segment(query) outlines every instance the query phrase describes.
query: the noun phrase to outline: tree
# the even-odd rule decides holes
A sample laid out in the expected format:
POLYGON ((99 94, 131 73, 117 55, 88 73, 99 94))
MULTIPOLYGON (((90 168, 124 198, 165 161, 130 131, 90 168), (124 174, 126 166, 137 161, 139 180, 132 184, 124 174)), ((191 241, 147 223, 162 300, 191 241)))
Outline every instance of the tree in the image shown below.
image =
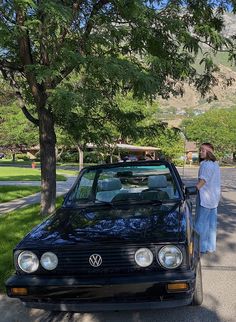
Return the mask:
POLYGON ((137 0, 76 0, 72 1, 52 0, 2 0, 0 10, 0 68, 5 79, 9 81, 18 98, 21 110, 30 121, 39 127, 39 136, 41 160, 42 193, 41 198, 42 214, 53 212, 55 206, 56 186, 55 126, 54 101, 63 82, 69 82, 74 72, 80 76, 80 84, 78 88, 71 88, 60 102, 64 107, 66 116, 72 92, 93 84, 95 90, 102 85, 106 90, 106 95, 112 99, 117 92, 132 91, 136 97, 154 98, 156 93, 168 98, 170 93, 177 94, 182 92, 181 86, 175 86, 177 82, 188 78, 204 93, 215 80, 210 73, 216 68, 207 54, 201 62, 206 65, 204 75, 198 75, 192 64, 203 41, 216 50, 232 44, 220 35, 223 25, 222 14, 230 1, 203 1, 199 2, 187 1, 168 1, 164 2, 137 0))
POLYGON ((138 141, 141 143, 147 145, 155 146, 161 149, 161 154, 165 156, 165 158, 174 161, 172 160, 177 159, 180 157, 185 153, 183 148, 184 144, 183 139, 180 134, 179 132, 172 128, 164 127, 165 128, 159 129, 158 133, 159 134, 152 137, 146 137, 145 139, 138 141))
POLYGON ((13 151, 13 160, 14 158, 14 153, 22 147, 29 147, 33 145, 38 145, 38 132, 35 126, 27 120, 19 109, 16 103, 10 103, 12 104, 0 106, 0 146, 4 147, 7 150, 13 151))
MULTIPOLYGON (((130 95, 118 95, 112 100, 103 95, 103 92, 100 87, 100 91, 93 93, 93 98, 91 101, 90 92, 80 93, 79 97, 74 97, 73 101, 70 105, 71 109, 66 118, 62 111, 60 110, 61 106, 57 104, 57 109, 55 110, 56 120, 69 136, 73 145, 76 146, 80 156, 80 167, 83 163, 83 153, 86 147, 87 143, 93 143, 100 152, 104 155, 104 159, 109 155, 111 161, 118 142, 132 142, 146 136, 151 136, 157 133, 157 129, 161 127, 160 122, 150 122, 150 120, 155 108, 151 108, 148 104, 140 100, 136 100, 130 95)), ((59 103, 62 98, 58 97, 59 103)))
POLYGON ((5 105, 9 105, 15 101, 15 94, 11 87, 9 85, 1 76, 1 73, 0 75, 0 106, 5 105))
POLYGON ((205 142, 210 142, 214 145, 216 150, 216 154, 220 157, 222 157, 228 153, 234 153, 236 149, 236 107, 231 109, 212 109, 199 116, 196 116, 191 119, 184 120, 181 125, 182 129, 184 127, 187 138, 196 142, 199 144, 205 142))

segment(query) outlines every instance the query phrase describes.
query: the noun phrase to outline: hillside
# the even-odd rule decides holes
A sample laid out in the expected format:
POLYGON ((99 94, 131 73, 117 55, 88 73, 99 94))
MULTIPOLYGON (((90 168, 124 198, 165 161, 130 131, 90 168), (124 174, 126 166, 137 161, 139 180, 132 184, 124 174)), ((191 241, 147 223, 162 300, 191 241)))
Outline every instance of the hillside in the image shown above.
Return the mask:
MULTIPOLYGON (((169 119, 175 119, 174 125, 179 122, 190 112, 196 115, 202 113, 211 108, 227 108, 236 106, 236 66, 233 66, 228 60, 228 54, 224 52, 220 52, 214 58, 214 62, 219 66, 219 71, 214 76, 218 79, 218 84, 212 88, 212 92, 211 95, 215 95, 217 99, 212 101, 209 104, 207 97, 203 98, 195 89, 194 87, 184 83, 184 93, 182 97, 170 97, 168 100, 158 99, 160 104, 160 116, 169 119), (229 86, 226 86, 225 79, 231 79, 233 83, 229 86)), ((236 15, 235 15, 229 13, 225 15, 225 24, 224 35, 229 36, 236 34, 236 15)), ((195 65, 196 70, 202 69, 199 63, 202 57, 199 55, 195 65)))

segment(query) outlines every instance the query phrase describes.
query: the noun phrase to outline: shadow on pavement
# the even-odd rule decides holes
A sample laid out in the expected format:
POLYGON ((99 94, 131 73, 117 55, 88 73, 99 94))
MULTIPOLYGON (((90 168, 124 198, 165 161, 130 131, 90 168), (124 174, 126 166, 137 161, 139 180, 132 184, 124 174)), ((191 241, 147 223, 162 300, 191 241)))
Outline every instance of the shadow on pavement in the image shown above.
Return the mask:
MULTIPOLYGON (((33 309, 29 310, 23 307, 19 310, 14 309, 1 317, 1 322, 16 322, 20 321, 35 322, 85 322, 151 322, 159 321, 166 322, 180 321, 183 322, 200 322, 204 321, 213 322, 221 322, 226 320, 220 318, 215 309, 214 310, 210 310, 203 306, 199 307, 190 307, 186 307, 171 309, 141 311, 121 311, 94 313, 82 313, 60 312, 48 312, 41 310, 35 310, 33 309)), ((227 319, 227 322, 234 322, 233 317, 232 320, 227 319)), ((215 306, 217 306, 217 301, 215 301, 215 306)))

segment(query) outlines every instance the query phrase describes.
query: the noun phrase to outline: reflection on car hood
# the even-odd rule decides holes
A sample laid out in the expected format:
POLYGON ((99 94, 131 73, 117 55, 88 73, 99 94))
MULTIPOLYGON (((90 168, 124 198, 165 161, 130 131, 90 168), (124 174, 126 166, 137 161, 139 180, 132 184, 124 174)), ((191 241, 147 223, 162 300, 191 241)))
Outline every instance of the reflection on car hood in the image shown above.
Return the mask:
MULTIPOLYGON (((56 214, 38 226, 27 235, 16 247, 19 248, 42 246, 46 246, 71 245, 80 242, 109 242, 127 241, 134 242, 141 241, 150 242, 175 241, 182 240, 185 233, 185 216, 179 212, 179 207, 167 213, 159 212, 152 209, 152 213, 148 216, 132 216, 125 218, 113 216, 112 218, 102 216, 104 210, 88 211, 77 209, 68 209, 62 208, 58 210, 56 214)), ((114 209, 110 211, 116 211, 114 209)))

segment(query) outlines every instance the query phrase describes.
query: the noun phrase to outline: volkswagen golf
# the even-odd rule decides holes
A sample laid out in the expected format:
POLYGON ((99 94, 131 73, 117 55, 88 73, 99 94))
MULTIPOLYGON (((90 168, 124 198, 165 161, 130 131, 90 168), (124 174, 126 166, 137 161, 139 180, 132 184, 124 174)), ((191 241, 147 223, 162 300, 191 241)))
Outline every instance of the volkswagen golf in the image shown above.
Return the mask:
POLYGON ((81 171, 74 185, 65 197, 63 204, 56 212, 35 228, 16 246, 13 252, 16 273, 5 282, 8 296, 20 299, 26 306, 48 310, 85 312, 111 310, 156 308, 189 305, 200 305, 203 299, 200 256, 199 251, 199 236, 194 229, 191 196, 196 193, 195 187, 185 187, 175 166, 171 163, 164 161, 139 161, 133 162, 93 166, 85 168, 81 171))

